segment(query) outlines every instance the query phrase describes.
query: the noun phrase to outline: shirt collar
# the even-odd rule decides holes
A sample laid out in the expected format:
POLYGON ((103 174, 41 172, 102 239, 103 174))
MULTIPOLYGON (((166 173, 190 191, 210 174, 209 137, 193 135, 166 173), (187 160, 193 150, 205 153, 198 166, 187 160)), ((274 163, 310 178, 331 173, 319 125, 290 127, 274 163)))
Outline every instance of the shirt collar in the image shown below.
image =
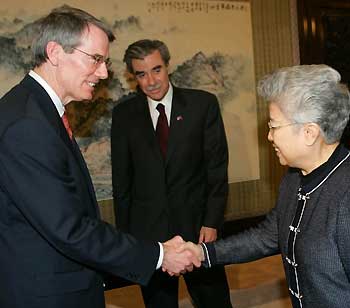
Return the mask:
POLYGON ((45 90, 46 91, 53 102, 58 112, 60 117, 62 117, 65 111, 65 108, 62 102, 58 96, 49 84, 38 74, 32 70, 30 70, 29 75, 39 83, 45 90))
POLYGON ((170 82, 169 83, 169 88, 165 96, 159 101, 154 100, 147 96, 147 100, 150 106, 154 109, 156 109, 157 105, 160 103, 162 103, 165 107, 166 111, 169 107, 170 108, 173 96, 173 88, 170 82))

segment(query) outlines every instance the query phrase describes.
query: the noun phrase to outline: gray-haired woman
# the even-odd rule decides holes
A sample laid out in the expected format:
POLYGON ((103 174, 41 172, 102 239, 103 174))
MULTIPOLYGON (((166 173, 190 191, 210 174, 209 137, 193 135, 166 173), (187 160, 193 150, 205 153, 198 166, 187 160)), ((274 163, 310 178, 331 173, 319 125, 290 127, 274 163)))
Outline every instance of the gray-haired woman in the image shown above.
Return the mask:
POLYGON ((293 307, 315 308, 324 307, 330 308, 335 307, 344 308, 350 305, 350 153, 339 141, 350 114, 349 92, 346 87, 340 83, 340 73, 325 65, 306 65, 279 69, 259 82, 258 91, 260 95, 269 101, 269 114, 270 114, 268 139, 272 144, 281 164, 291 167, 282 181, 276 206, 258 226, 240 234, 229 237, 223 240, 198 246, 188 243, 186 247, 194 249, 208 267, 217 264, 241 263, 280 253, 282 258, 293 307))

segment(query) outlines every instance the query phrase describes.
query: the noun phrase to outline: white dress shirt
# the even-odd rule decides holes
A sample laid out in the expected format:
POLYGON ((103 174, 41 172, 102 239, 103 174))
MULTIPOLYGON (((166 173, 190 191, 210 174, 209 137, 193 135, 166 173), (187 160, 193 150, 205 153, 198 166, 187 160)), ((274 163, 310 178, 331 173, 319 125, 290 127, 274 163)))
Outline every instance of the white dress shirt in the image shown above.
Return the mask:
POLYGON ((167 117, 168 125, 170 128, 170 119, 172 106, 173 92, 173 88, 170 82, 169 84, 169 88, 166 94, 161 101, 156 101, 148 97, 147 97, 149 109, 153 124, 154 129, 156 129, 156 127, 159 115, 159 111, 156 108, 159 103, 162 103, 165 107, 165 113, 167 117))
POLYGON ((58 112, 60 117, 62 117, 65 111, 65 108, 61 100, 56 93, 52 88, 42 77, 32 70, 30 70, 29 75, 39 83, 45 90, 50 97, 56 108, 58 112))

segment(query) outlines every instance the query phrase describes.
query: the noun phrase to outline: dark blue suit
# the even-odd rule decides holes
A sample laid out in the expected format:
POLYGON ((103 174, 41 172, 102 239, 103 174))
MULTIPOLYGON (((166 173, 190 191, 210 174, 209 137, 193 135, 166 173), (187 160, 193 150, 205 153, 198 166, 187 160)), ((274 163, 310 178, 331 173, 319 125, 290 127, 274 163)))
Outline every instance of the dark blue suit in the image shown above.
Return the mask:
POLYGON ((21 83, 8 92, 0 102, 0 307, 27 308, 41 307, 60 308, 100 308, 104 307, 103 284, 102 273, 107 272, 143 284, 147 283, 154 271, 159 254, 158 243, 149 244, 138 242, 132 237, 121 233, 99 219, 98 205, 96 201, 93 187, 87 168, 76 143, 70 140, 54 105, 45 90, 30 76, 26 76, 21 83))
MULTIPOLYGON (((223 223, 228 191, 227 173, 228 153, 225 132, 218 102, 215 96, 205 91, 173 87, 173 95, 168 146, 165 160, 163 159, 150 115, 147 98, 142 92, 116 106, 113 112, 111 141, 112 145, 112 171, 114 197, 116 208, 116 224, 123 230, 143 239, 165 241, 178 234, 188 241, 198 242, 200 230, 202 226, 220 229, 223 223)), ((228 307, 228 288, 223 269, 223 267, 212 273, 195 271, 184 276, 189 290, 199 307, 228 307)), ((160 296, 155 307, 177 307, 177 279, 156 273, 147 289, 153 292, 163 292, 164 296, 160 296)))

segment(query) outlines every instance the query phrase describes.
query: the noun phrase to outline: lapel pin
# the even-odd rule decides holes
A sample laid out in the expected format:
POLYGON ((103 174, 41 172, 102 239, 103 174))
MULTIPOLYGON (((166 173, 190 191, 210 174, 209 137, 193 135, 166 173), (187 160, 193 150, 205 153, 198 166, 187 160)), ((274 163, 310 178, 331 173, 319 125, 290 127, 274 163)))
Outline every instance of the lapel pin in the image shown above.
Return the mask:
POLYGON ((179 121, 183 120, 183 118, 180 114, 179 116, 177 116, 176 120, 179 121))

